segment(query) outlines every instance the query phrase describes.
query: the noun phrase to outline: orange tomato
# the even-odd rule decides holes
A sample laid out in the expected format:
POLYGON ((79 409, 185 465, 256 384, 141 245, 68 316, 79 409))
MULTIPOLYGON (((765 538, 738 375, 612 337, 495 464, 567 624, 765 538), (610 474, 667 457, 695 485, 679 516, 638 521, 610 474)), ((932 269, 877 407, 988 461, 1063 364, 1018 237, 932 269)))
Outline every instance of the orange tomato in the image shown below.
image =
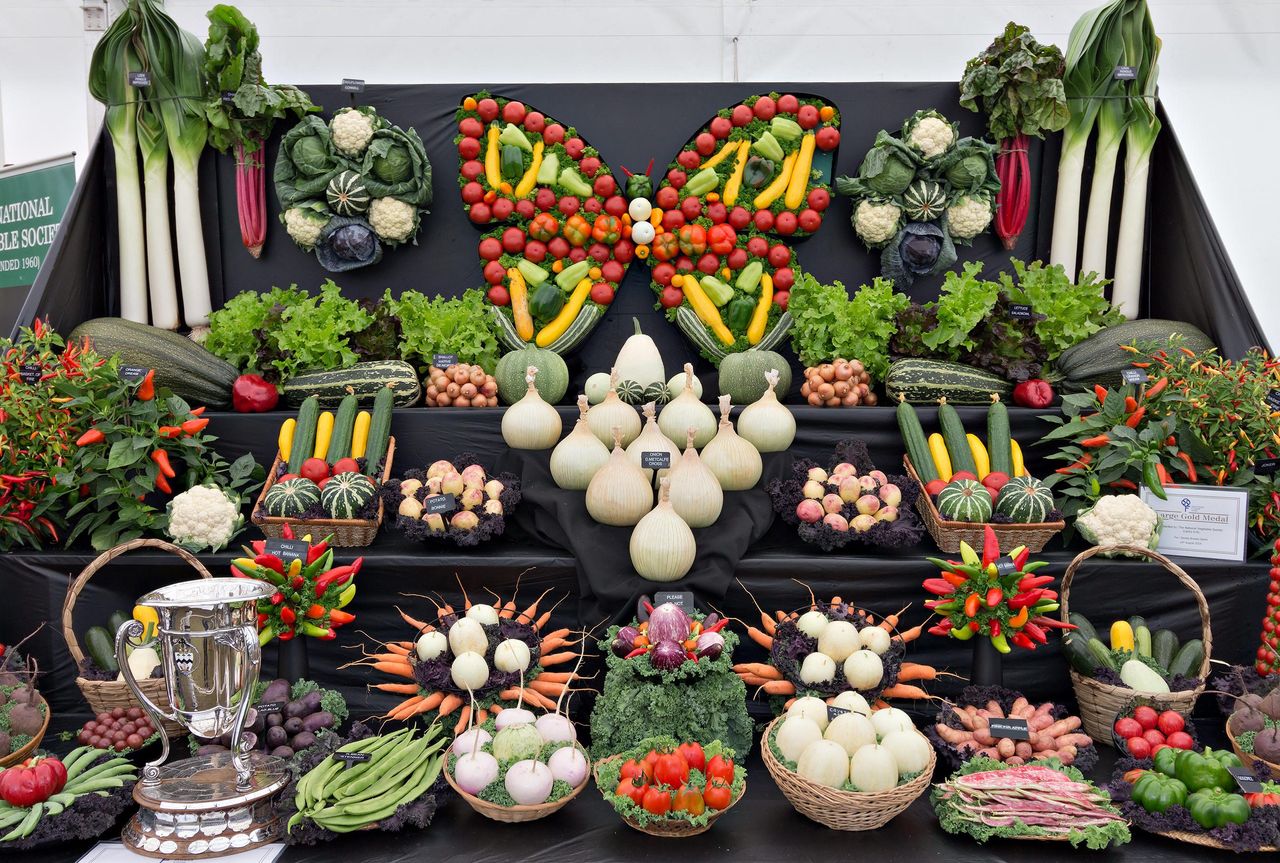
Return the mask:
POLYGON ((693 816, 701 815, 705 811, 706 805, 702 793, 696 789, 683 785, 677 791, 672 807, 677 811, 684 811, 693 816))
POLYGON ((462 108, 467 111, 475 111, 477 108, 477 102, 474 97, 468 96, 462 101, 462 108))

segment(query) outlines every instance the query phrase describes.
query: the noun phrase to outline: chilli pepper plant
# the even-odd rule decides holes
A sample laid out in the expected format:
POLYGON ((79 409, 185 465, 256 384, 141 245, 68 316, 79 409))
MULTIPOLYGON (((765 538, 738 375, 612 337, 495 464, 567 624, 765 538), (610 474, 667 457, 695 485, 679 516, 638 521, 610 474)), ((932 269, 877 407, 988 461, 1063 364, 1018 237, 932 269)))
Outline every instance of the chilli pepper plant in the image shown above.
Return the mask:
POLYGON ((984 529, 984 542, 981 556, 965 542, 960 543, 961 561, 927 558, 941 570, 941 576, 924 580, 924 589, 938 598, 925 602, 926 606, 943 619, 928 632, 965 641, 977 635, 986 636, 1000 653, 1009 653, 1012 645, 1031 650, 1046 642, 1050 629, 1076 629, 1074 625, 1045 616, 1059 608, 1058 593, 1050 588, 1055 578, 1047 575, 1034 575, 1035 571, 1046 565, 1045 561, 1029 561, 1029 550, 1021 545, 1002 557, 994 531, 988 524, 984 529))
MULTIPOLYGON (((265 646, 273 637, 284 641, 303 635, 328 640, 336 639, 336 629, 355 620, 354 615, 343 610, 352 600, 356 592, 354 577, 362 567, 363 557, 359 557, 349 564, 334 566, 334 551, 328 545, 331 536, 309 545, 305 561, 298 557, 285 564, 280 557, 267 551, 264 540, 254 541, 245 551, 246 556, 232 561, 232 576, 264 580, 277 588, 270 598, 259 600, 257 617, 260 644, 265 646)), ((285 524, 284 539, 295 539, 292 527, 285 524)), ((302 538, 310 543, 310 534, 302 538)))

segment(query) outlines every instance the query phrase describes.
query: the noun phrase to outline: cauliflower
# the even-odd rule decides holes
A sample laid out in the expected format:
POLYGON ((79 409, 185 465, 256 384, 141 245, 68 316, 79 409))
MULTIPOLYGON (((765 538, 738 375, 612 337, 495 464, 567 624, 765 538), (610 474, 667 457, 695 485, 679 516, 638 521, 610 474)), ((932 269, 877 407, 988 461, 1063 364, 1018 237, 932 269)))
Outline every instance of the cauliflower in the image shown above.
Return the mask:
POLYGON ((167 532, 175 543, 196 551, 206 549, 217 551, 227 545, 243 524, 238 498, 218 487, 209 485, 199 485, 177 495, 170 502, 168 507, 169 521, 167 532))
MULTIPOLYGON (((1152 549, 1158 544, 1161 520, 1154 510, 1137 496, 1129 495, 1103 496, 1089 509, 1078 515, 1075 524, 1076 528, 1085 539, 1098 546, 1109 547, 1126 545, 1152 549)), ((1102 552, 1105 556, 1137 556, 1131 553, 1118 551, 1102 552)))
POLYGON ((375 198, 370 205, 368 213, 369 224, 381 239, 390 243, 403 243, 416 233, 418 226, 417 210, 411 205, 392 197, 375 198))
POLYGON ((948 228, 953 238, 964 240, 971 239, 986 229, 992 220, 993 214, 990 199, 984 196, 976 196, 962 195, 955 200, 947 210, 948 228))
POLYGON ((320 240, 322 232, 329 222, 329 216, 325 214, 309 208, 295 207, 287 210, 279 217, 285 226, 289 235, 297 245, 307 251, 311 251, 320 240))
POLYGON ((863 199, 858 204, 854 212, 852 220, 856 233, 868 247, 880 246, 890 241, 897 233, 902 214, 901 208, 891 202, 880 202, 870 199, 863 199))
POLYGON ((955 129, 944 117, 936 112, 921 112, 908 121, 904 136, 908 144, 923 155, 926 159, 931 159, 947 151, 956 141, 955 129))
POLYGON ((375 130, 374 119, 366 113, 349 108, 338 111, 330 121, 331 139, 334 146, 340 153, 349 157, 359 157, 369 145, 375 130))

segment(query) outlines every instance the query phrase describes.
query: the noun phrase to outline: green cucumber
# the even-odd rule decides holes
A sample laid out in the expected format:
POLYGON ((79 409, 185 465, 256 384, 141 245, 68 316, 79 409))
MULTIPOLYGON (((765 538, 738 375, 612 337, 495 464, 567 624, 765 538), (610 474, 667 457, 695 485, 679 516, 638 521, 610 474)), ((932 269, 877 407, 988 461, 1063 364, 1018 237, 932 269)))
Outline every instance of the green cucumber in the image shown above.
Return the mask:
POLYGON ((1061 640, 1063 651, 1071 666, 1077 673, 1087 676, 1092 676, 1098 666, 1097 660, 1089 646, 1087 640, 1077 631, 1065 631, 1061 640))
POLYGON ((119 671, 114 648, 114 639, 103 626, 95 626, 87 630, 84 636, 84 642, 85 650, 94 663, 101 669, 108 672, 115 673, 119 671))
POLYGON ((1097 632, 1089 620, 1082 614, 1078 612, 1071 612, 1069 615, 1069 622, 1077 627, 1075 631, 1079 633, 1085 640, 1098 639, 1097 632))
POLYGON ((107 629, 114 639, 114 634, 119 631, 120 627, 132 618, 125 611, 117 609, 109 615, 107 629))
POLYGON ((1010 426, 1007 408, 998 396, 993 396, 992 404, 988 411, 987 421, 988 429, 987 449, 989 454, 991 471, 1003 473, 1007 477, 1012 478, 1013 474, 1010 426))
POLYGON ((350 455, 356 415, 358 407, 358 398, 353 394, 348 394, 341 402, 336 412, 327 455, 327 461, 331 466, 339 460, 350 455))
POLYGON ((1100 639, 1095 637, 1088 640, 1087 645, 1093 655, 1095 668, 1104 667, 1119 672, 1119 665, 1109 649, 1104 645, 1100 639))
POLYGON ((1172 662, 1179 648, 1179 639, 1173 632, 1167 629, 1159 629, 1152 636, 1152 658, 1159 666, 1167 670, 1172 662))
POLYGON ((929 452, 926 438, 914 407, 905 400, 900 400, 896 410, 897 420, 907 453, 922 483, 926 484, 939 478, 936 468, 929 452))
POLYGON ((1170 675, 1180 675, 1189 677, 1197 675, 1204 658, 1204 645, 1200 639, 1192 639, 1182 645, 1168 667, 1170 675))
POLYGON ((298 474, 305 459, 311 456, 315 446, 317 421, 319 416, 319 397, 312 395, 304 399, 298 410, 297 420, 288 463, 288 473, 298 474))
POLYGON ((976 478, 978 470, 967 440, 966 433, 962 422, 954 407, 948 404, 945 397, 940 401, 937 413, 953 472, 967 471, 976 478))
POLYGON ((366 461, 365 474, 372 476, 379 476, 378 467, 386 453, 388 447, 394 399, 394 394, 388 387, 377 394, 374 401, 366 450, 366 461))

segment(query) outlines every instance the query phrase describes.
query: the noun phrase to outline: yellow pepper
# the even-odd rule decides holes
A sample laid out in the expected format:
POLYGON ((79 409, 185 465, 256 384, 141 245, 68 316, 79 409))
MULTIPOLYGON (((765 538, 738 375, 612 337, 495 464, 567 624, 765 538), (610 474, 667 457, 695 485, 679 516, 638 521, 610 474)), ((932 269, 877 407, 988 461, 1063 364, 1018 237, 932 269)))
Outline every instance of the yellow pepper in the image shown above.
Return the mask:
POLYGON ((529 299, 526 281, 518 268, 512 267, 507 270, 511 305, 516 329, 520 338, 526 342, 534 337, 534 325, 529 308, 529 299))
POLYGON ((569 299, 556 317, 537 334, 535 342, 540 347, 546 347, 552 343, 564 333, 575 319, 582 308, 591 289, 592 283, 590 279, 584 278, 578 284, 569 299))
POLYGON ((685 277, 681 284, 685 295, 697 316, 717 337, 724 345, 732 345, 736 339, 732 332, 724 325, 718 309, 705 293, 695 278, 685 277))
POLYGON ((773 283, 770 274, 762 274, 760 282, 761 293, 747 330, 747 335, 749 343, 754 346, 760 342, 765 332, 773 296, 773 283))
POLYGON ((368 436, 371 423, 371 414, 367 411, 359 411, 354 423, 351 453, 352 458, 359 458, 364 456, 367 448, 368 436))
POLYGON ((753 202, 753 206, 756 210, 767 209, 783 193, 786 188, 793 169, 798 157, 798 151, 785 156, 779 175, 770 184, 756 196, 753 202))
POLYGON ((739 149, 739 142, 733 141, 726 141, 717 152, 699 166, 700 169, 710 168, 714 168, 739 149))
POLYGON ((811 174, 813 157, 816 139, 814 133, 810 132, 805 134, 801 141, 799 152, 799 157, 790 176, 784 201, 786 207, 793 210, 799 208, 804 201, 811 174))
POLYGON ((723 203, 727 206, 733 206, 736 202, 737 196, 740 189, 745 166, 750 151, 750 141, 743 141, 739 144, 738 157, 733 170, 726 183, 722 198, 723 203))
POLYGON ((500 166, 500 151, 499 138, 500 132, 496 123, 490 125, 488 135, 487 146, 484 165, 486 180, 490 188, 496 190, 502 182, 500 166))
MULTIPOLYGON (((148 641, 157 635, 158 628, 158 614, 152 607, 143 605, 136 605, 132 611, 132 618, 143 624, 144 628, 143 634, 140 640, 144 642, 148 641)), ((251 565, 253 561, 249 561, 251 565)))
POLYGON ((287 461, 290 457, 293 438, 296 430, 297 423, 295 418, 289 418, 282 423, 278 435, 278 448, 282 460, 287 461))
POLYGON ((535 186, 537 173, 542 163, 545 145, 543 140, 538 140, 534 145, 531 165, 514 189, 514 196, 519 199, 527 197, 535 186))

